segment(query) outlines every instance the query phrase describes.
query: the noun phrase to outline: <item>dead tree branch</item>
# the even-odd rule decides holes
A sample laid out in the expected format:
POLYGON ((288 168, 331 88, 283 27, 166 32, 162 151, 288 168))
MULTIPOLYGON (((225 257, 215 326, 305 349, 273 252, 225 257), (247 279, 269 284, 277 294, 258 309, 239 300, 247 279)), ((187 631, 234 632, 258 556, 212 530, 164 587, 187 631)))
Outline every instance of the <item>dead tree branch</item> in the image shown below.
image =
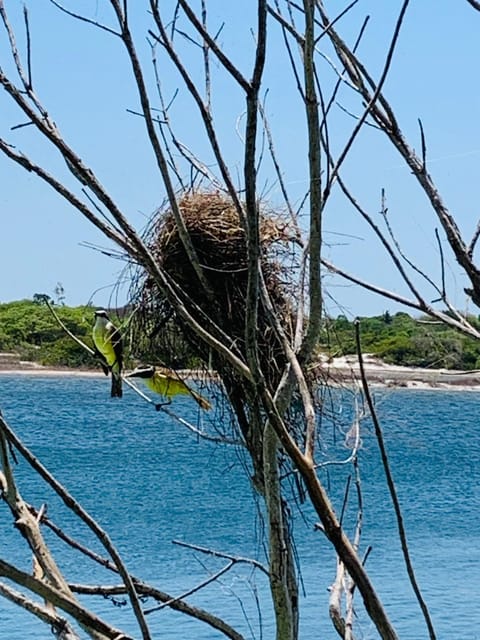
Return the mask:
POLYGON ((80 638, 72 628, 68 621, 57 614, 52 612, 51 608, 43 606, 38 603, 33 601, 4 583, 0 582, 0 595, 31 613, 39 619, 50 626, 59 640, 80 640, 80 638))
POLYGON ((411 561, 401 509, 393 477, 390 466, 382 429, 376 412, 375 407, 370 391, 364 367, 360 336, 360 323, 358 320, 355 326, 356 330, 355 332, 357 349, 357 353, 363 389, 374 427, 376 436, 380 451, 383 466, 390 495, 394 508, 402 551, 408 574, 411 585, 421 609, 429 634, 430 640, 436 640, 436 635, 428 608, 424 600, 417 582, 412 562, 411 561))
MULTIPOLYGON (((66 505, 70 509, 90 528, 110 555, 115 564, 128 592, 129 598, 141 629, 144 640, 150 640, 150 635, 132 579, 119 554, 107 534, 97 523, 37 459, 20 440, 6 422, 0 414, 0 431, 3 437, 14 445, 17 450, 30 465, 47 483, 53 489, 66 505)), ((64 582, 64 588, 68 588, 64 582)))
POLYGON ((112 640, 133 640, 132 638, 111 626, 76 602, 75 600, 67 596, 60 590, 18 569, 0 558, 0 576, 3 576, 43 598, 47 601, 60 608, 78 621, 85 628, 91 630, 98 630, 98 633, 89 630, 90 635, 95 638, 106 638, 112 640))
MULTIPOLYGON (((137 577, 131 575, 138 595, 149 597, 160 602, 170 602, 169 607, 178 612, 199 620, 216 629, 232 640, 244 640, 242 636, 223 620, 199 607, 194 606, 142 581, 137 577)), ((118 570, 115 564, 109 559, 101 556, 68 535, 51 520, 44 515, 41 520, 42 524, 47 527, 61 540, 66 544, 94 562, 114 573, 118 574, 118 570)), ((69 584, 71 591, 75 593, 113 595, 127 594, 127 590, 124 584, 106 587, 69 584)), ((37 512, 30 507, 33 514, 37 517, 37 512)))

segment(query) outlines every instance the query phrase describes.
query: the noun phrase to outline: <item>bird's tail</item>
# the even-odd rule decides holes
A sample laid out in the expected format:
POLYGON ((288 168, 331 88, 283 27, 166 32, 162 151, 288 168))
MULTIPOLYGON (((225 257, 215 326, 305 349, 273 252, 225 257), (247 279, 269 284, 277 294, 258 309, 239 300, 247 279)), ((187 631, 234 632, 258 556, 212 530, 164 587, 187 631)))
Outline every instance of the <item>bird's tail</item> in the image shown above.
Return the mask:
POLYGON ((111 371, 111 398, 116 397, 121 398, 123 394, 122 387, 122 381, 121 374, 117 372, 111 371))
POLYGON ((193 397, 202 409, 206 410, 210 410, 212 407, 211 403, 207 399, 196 392, 190 389, 190 392, 193 397))

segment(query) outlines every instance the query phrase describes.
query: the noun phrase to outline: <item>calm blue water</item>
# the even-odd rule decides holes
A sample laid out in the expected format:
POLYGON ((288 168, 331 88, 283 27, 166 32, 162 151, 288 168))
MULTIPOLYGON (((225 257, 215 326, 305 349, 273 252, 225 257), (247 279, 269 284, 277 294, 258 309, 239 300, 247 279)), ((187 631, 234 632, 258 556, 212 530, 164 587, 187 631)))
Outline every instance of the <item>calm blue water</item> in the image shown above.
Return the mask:
MULTIPOLYGON (((0 407, 6 419, 28 446, 108 532, 131 572, 175 596, 184 593, 223 566, 223 562, 171 544, 175 539, 229 553, 264 560, 262 523, 245 471, 245 455, 237 449, 200 441, 177 422, 154 410, 128 391, 122 401, 110 401, 107 379, 18 377, 2 375, 0 379, 0 407)), ((400 390, 381 394, 379 409, 417 576, 440 640, 480 640, 479 578, 480 574, 480 396, 474 393, 400 390)), ((360 458, 364 507, 363 550, 373 545, 366 565, 401 639, 420 640, 428 637, 403 567, 392 508, 384 485, 377 445, 368 422, 363 422, 360 458)), ((301 617, 302 638, 336 639, 327 614, 329 586, 334 579, 335 561, 321 533, 312 530, 317 518, 310 512, 294 510, 294 525, 304 587, 301 617)), ((248 565, 239 567, 188 600, 223 617, 248 638, 274 638, 269 605, 262 605, 263 637, 260 632, 256 599, 268 600, 268 586, 260 573, 253 575, 248 565)), ((47 486, 34 478, 22 460, 15 471, 22 496, 37 507, 46 501, 50 518, 86 545, 102 554, 102 549, 91 533, 76 521, 47 486)), ((203 624, 164 609, 148 616, 154 638, 213 640, 224 637, 203 624)), ((0 598, 0 640, 50 640, 52 634, 19 609, 0 598)), ((70 582, 116 584, 115 576, 74 555, 49 535, 57 559, 70 582)), ((0 502, 0 556, 31 570, 31 556, 13 529, 9 509, 0 502)), ((114 607, 109 600, 85 601, 102 616, 136 637, 140 637, 126 607, 114 607)), ((332 493, 340 511, 348 468, 335 466, 321 472, 332 493)), ((325 426, 324 459, 348 457, 340 431, 325 426)), ((176 401, 177 413, 201 427, 198 414, 187 397, 176 401)), ((357 638, 372 639, 378 636, 363 615, 358 601, 357 638)), ((348 527, 354 519, 356 511, 353 491, 345 519, 348 527)), ((340 404, 333 408, 348 427, 348 411, 340 412, 340 404)))

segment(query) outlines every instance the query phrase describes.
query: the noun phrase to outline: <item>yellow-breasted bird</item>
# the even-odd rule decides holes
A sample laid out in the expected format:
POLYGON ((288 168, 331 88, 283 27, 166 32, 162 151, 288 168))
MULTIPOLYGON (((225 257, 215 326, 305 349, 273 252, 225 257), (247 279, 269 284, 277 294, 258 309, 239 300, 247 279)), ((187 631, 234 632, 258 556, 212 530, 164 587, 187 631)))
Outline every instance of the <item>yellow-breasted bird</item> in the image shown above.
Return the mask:
POLYGON ((119 331, 110 320, 105 310, 102 309, 95 312, 95 321, 92 332, 93 340, 96 350, 105 361, 111 373, 111 397, 122 397, 122 383, 123 349, 122 338, 119 331))
POLYGON ((148 388, 152 391, 162 396, 168 400, 177 395, 182 394, 192 396, 202 409, 207 410, 211 409, 211 403, 204 397, 192 389, 182 380, 178 376, 174 371, 169 372, 168 368, 161 372, 152 365, 141 365, 125 377, 137 377, 143 379, 148 388))

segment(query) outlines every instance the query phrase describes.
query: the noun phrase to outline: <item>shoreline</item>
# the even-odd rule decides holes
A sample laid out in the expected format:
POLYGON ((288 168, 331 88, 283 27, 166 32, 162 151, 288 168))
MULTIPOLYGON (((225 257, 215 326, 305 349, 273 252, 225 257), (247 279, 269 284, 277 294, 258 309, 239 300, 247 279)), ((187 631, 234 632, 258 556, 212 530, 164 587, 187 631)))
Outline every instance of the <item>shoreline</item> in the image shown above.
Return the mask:
POLYGON ((76 377, 105 377, 102 371, 65 368, 44 367, 40 365, 37 367, 22 367, 0 368, 0 376, 5 375, 26 376, 67 377, 65 376, 76 377))
MULTIPOLYGON (((373 387, 396 389, 457 390, 462 391, 480 391, 480 371, 466 371, 439 369, 426 369, 400 366, 387 364, 367 354, 364 358, 364 367, 368 382, 373 387)), ((319 380, 323 380, 335 386, 355 383, 360 384, 360 372, 358 360, 355 356, 343 356, 332 360, 320 362, 313 369, 319 380)), ((82 369, 46 367, 35 363, 13 363, 9 366, 0 366, 0 377, 7 375, 17 376, 76 377, 101 378, 106 377, 101 369, 82 369)), ((194 378, 200 375, 198 371, 185 371, 177 372, 184 377, 194 378)), ((202 371, 201 377, 206 377, 206 373, 202 371)))
MULTIPOLYGON (((430 369, 387 364, 374 356, 365 353, 363 357, 363 364, 367 380, 371 387, 440 390, 480 391, 480 370, 469 371, 442 369, 430 369)), ((322 360, 313 370, 318 372, 319 376, 327 380, 336 381, 340 384, 351 382, 361 383, 360 368, 357 356, 343 356, 335 358, 330 361, 322 360)))

